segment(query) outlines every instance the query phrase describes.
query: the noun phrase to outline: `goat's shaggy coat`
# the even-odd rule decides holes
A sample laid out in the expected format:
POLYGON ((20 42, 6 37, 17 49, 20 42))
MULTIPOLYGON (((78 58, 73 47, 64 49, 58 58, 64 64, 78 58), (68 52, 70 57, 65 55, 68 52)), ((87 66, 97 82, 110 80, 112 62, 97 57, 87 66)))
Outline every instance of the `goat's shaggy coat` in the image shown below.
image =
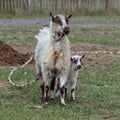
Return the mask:
POLYGON ((45 27, 41 30, 39 32, 35 37, 37 39, 37 43, 35 51, 36 72, 39 77, 41 74, 42 82, 43 82, 41 87, 42 89, 42 99, 45 105, 46 104, 47 104, 49 84, 48 83, 48 77, 49 73, 53 73, 56 78, 57 76, 60 80, 60 96, 61 104, 65 105, 64 96, 64 86, 67 80, 68 73, 70 65, 70 59, 71 55, 70 48, 70 44, 67 35, 69 32, 69 28, 67 23, 66 22, 66 18, 69 19, 70 16, 67 17, 60 15, 53 17, 51 13, 50 15, 52 16, 52 20, 49 27, 45 27))

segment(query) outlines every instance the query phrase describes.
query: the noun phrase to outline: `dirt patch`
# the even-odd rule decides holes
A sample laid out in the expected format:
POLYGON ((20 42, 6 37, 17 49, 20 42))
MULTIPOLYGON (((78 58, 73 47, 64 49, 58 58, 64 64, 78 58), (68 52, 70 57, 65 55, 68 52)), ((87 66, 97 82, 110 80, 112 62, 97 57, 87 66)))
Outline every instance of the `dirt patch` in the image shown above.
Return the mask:
POLYGON ((0 42, 0 62, 3 62, 5 64, 11 65, 24 64, 30 57, 31 56, 27 53, 28 54, 24 54, 20 53, 12 48, 12 47, 5 43, 1 41, 0 42))
POLYGON ((3 87, 9 85, 9 82, 2 81, 1 83, 0 81, 0 87, 3 87))
MULTIPOLYGON (((14 65, 21 64, 25 63, 30 57, 30 56, 34 54, 34 51, 36 43, 30 43, 26 45, 20 45, 17 43, 9 43, 9 45, 4 43, 0 41, 0 61, 2 61, 10 65, 14 65)), ((72 53, 76 54, 82 51, 84 55, 84 51, 88 51, 88 52, 92 51, 93 52, 97 51, 101 51, 116 52, 120 50, 120 46, 112 46, 108 45, 94 44, 84 43, 78 42, 80 43, 72 43, 71 45, 71 49, 72 53)), ((118 61, 120 57, 118 54, 105 54, 101 53, 99 54, 86 54, 85 59, 85 60, 87 63, 88 64, 93 68, 93 66, 95 71, 96 71, 95 66, 99 66, 104 63, 107 63, 113 61, 118 61)))
POLYGON ((96 44, 84 43, 78 42, 80 43, 75 43, 71 44, 71 49, 73 52, 84 51, 94 51, 92 52, 97 51, 102 51, 115 52, 120 51, 120 46, 114 46, 108 45, 96 44))
MULTIPOLYGON (((84 51, 88 51, 88 52, 92 51, 90 52, 101 51, 116 52, 120 51, 120 46, 116 46, 106 45, 98 44, 84 43, 78 42, 76 43, 71 43, 71 49, 72 53, 76 53, 77 55, 77 52, 81 52, 81 50, 84 54, 84 51)), ((12 48, 19 52, 23 54, 30 53, 28 54, 33 55, 35 50, 36 43, 33 42, 26 45, 18 45, 20 44, 13 42, 15 43, 9 43, 10 46, 12 46, 12 48)))
POLYGON ((84 66, 83 64, 83 69, 84 69, 90 72, 91 74, 98 73, 99 73, 101 68, 102 70, 104 66, 105 67, 106 64, 109 64, 115 62, 113 63, 119 62, 120 56, 119 54, 114 54, 115 53, 119 51, 120 51, 120 46, 116 46, 104 45, 98 44, 82 43, 73 43, 75 44, 71 44, 71 49, 73 54, 76 54, 82 51, 84 52, 80 54, 84 54, 85 51, 91 52, 102 51, 106 51, 109 53, 105 54, 103 53, 93 54, 87 53, 89 54, 85 54, 85 58, 83 62, 84 66), (113 54, 108 54, 110 53, 108 52, 113 52, 113 54))
POLYGON ((20 53, 25 54, 29 53, 27 54, 32 55, 33 55, 35 50, 36 43, 34 42, 30 42, 26 44, 21 45, 21 44, 15 41, 13 42, 9 42, 9 45, 13 47, 12 48, 20 53))

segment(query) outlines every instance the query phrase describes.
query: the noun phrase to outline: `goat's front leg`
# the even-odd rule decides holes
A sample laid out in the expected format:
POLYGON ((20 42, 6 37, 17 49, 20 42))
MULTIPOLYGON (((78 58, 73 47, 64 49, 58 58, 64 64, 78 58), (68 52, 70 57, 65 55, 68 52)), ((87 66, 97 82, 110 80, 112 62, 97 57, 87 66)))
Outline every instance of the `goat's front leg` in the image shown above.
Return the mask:
POLYGON ((44 82, 41 86, 42 96, 42 101, 44 105, 47 105, 48 103, 48 96, 49 86, 47 84, 46 86, 44 82))
POLYGON ((60 82, 59 80, 60 88, 60 99, 61 105, 65 105, 64 106, 66 105, 64 98, 65 100, 65 84, 67 79, 68 78, 64 76, 60 76, 60 82))
POLYGON ((71 90, 71 98, 72 100, 76 100, 75 96, 75 92, 76 82, 75 80, 72 84, 71 82, 71 88, 70 86, 71 90))

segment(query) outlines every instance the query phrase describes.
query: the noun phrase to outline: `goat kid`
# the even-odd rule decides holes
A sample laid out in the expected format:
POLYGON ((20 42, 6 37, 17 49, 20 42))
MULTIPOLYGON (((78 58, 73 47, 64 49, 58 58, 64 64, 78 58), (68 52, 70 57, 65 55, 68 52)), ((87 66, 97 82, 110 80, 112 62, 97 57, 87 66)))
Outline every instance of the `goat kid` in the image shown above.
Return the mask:
MULTIPOLYGON (((69 71, 67 80, 65 86, 65 96, 67 96, 67 85, 69 84, 70 85, 71 95, 71 99, 74 100, 75 100, 75 89, 77 81, 78 74, 79 70, 81 67, 82 63, 82 59, 83 59, 85 55, 79 56, 80 55, 75 55, 71 57, 71 63, 69 71)), ((60 95, 59 86, 59 78, 57 79, 54 77, 51 82, 50 91, 51 89, 51 99, 55 98, 54 97, 54 88, 56 91, 56 96, 59 96, 60 95)))

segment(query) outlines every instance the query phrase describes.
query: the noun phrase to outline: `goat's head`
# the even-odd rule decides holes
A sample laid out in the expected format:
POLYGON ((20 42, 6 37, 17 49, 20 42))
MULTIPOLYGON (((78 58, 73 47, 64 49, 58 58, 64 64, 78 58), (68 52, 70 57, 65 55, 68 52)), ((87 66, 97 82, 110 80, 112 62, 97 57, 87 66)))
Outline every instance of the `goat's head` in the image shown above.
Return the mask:
POLYGON ((58 39, 57 37, 57 40, 54 40, 57 42, 63 38, 64 36, 69 34, 70 30, 69 29, 68 22, 69 24, 69 19, 70 19, 72 15, 67 16, 61 15, 53 16, 51 12, 50 15, 52 17, 52 21, 53 25, 52 23, 53 27, 54 30, 56 36, 57 35, 58 39))
POLYGON ((74 69, 75 70, 79 70, 81 67, 82 63, 82 59, 83 59, 85 55, 79 56, 80 55, 75 55, 71 57, 71 64, 73 65, 74 69))

